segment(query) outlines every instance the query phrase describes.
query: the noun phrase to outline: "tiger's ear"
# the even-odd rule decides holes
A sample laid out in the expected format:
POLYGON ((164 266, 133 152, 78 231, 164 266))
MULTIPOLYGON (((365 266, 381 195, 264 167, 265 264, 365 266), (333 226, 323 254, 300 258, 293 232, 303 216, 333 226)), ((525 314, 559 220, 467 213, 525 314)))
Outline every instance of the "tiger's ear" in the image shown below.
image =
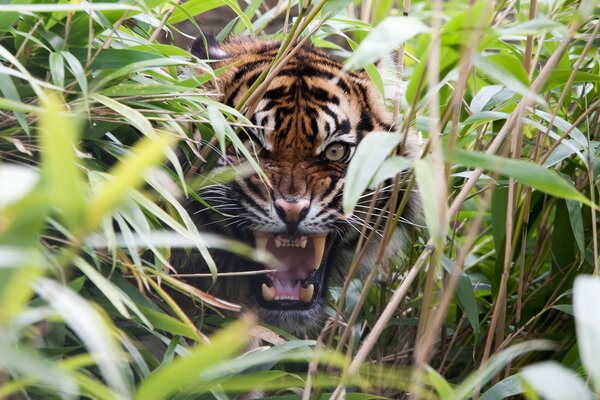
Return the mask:
POLYGON ((200 35, 194 42, 191 49, 192 54, 200 59, 205 60, 211 60, 218 61, 223 60, 232 56, 225 51, 224 51, 214 35, 200 35))

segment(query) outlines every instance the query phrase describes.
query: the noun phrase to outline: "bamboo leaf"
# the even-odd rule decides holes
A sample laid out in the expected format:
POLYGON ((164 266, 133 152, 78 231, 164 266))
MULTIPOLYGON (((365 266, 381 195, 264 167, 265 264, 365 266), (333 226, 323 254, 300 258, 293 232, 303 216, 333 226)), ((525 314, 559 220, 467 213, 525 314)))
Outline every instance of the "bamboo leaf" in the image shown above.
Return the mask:
POLYGON ((359 69, 371 64, 381 58, 381 57, 390 53, 404 42, 421 33, 427 32, 429 28, 415 17, 405 17, 390 17, 386 18, 378 25, 373 30, 360 44, 351 57, 347 61, 345 68, 352 69, 359 69))
POLYGON ((578 377, 571 371, 555 362, 544 362, 530 366, 525 367, 520 376, 540 394, 547 400, 557 400, 572 399, 585 400, 592 399, 592 395, 585 385, 582 379, 578 377))
POLYGON ((246 343, 249 339, 249 331, 253 324, 252 320, 245 318, 234 323, 221 331, 211 338, 211 344, 206 344, 195 349, 186 357, 177 358, 172 363, 160 367, 141 383, 133 399, 143 400, 151 398, 157 400, 169 398, 172 394, 180 392, 187 387, 200 384, 200 377, 203 372, 235 355, 246 343))
POLYGON ((129 190, 137 187, 143 183, 144 179, 144 173, 151 167, 156 165, 165 158, 165 150, 175 142, 176 138, 166 133, 156 135, 154 138, 145 137, 139 140, 128 155, 109 172, 113 176, 99 188, 90 201, 86 211, 86 221, 88 228, 93 229, 98 225, 104 215, 120 205, 129 190))
POLYGON ((566 181, 554 171, 530 162, 474 152, 468 152, 460 150, 453 150, 452 152, 448 151, 446 155, 448 160, 469 167, 477 167, 492 171, 504 176, 512 177, 521 183, 559 198, 578 201, 591 207, 599 208, 574 188, 572 184, 566 181))
POLYGON ((51 305, 54 310, 58 313, 85 344, 98 365, 99 370, 114 391, 125 398, 129 397, 129 388, 125 377, 122 358, 119 354, 119 348, 112 338, 110 329, 106 322, 95 309, 76 293, 66 286, 46 278, 39 278, 35 285, 36 292, 51 305))
POLYGON ((415 173, 420 195, 423 205, 423 211, 425 215, 426 224, 430 235, 436 245, 441 246, 444 241, 448 227, 447 206, 445 198, 445 193, 440 191, 442 189, 438 183, 439 181, 436 177, 437 171, 434 170, 432 161, 423 159, 415 161, 415 173))
POLYGON ((600 388, 600 365, 597 360, 600 360, 600 313, 598 313, 598 304, 600 304, 600 278, 593 276, 580 275, 576 279, 574 285, 573 303, 575 316, 576 330, 578 342, 580 358, 596 389, 600 388))
POLYGON ((401 134, 386 132, 371 132, 364 137, 357 147, 347 170, 343 195, 343 210, 346 215, 351 214, 360 197, 368 187, 371 180, 379 168, 386 158, 400 142, 402 138, 401 134))
POLYGON ((79 226, 84 212, 84 200, 82 184, 83 176, 75 153, 79 137, 78 130, 72 117, 67 116, 57 96, 50 95, 44 103, 44 110, 40 117, 38 129, 40 139, 43 177, 48 187, 47 192, 52 204, 56 206, 67 226, 73 228, 79 226))

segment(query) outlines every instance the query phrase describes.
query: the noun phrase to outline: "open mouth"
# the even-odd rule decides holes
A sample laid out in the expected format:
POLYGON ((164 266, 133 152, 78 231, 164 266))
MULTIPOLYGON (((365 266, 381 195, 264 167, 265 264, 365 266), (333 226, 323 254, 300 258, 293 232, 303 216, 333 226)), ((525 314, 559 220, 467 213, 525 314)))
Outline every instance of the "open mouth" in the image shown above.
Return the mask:
POLYGON ((276 270, 268 274, 257 276, 254 280, 254 290, 258 303, 265 308, 276 309, 308 309, 317 303, 319 299, 324 296, 327 261, 334 240, 326 234, 301 236, 276 235, 269 233, 255 232, 256 247, 271 253, 275 259, 268 267, 276 270))

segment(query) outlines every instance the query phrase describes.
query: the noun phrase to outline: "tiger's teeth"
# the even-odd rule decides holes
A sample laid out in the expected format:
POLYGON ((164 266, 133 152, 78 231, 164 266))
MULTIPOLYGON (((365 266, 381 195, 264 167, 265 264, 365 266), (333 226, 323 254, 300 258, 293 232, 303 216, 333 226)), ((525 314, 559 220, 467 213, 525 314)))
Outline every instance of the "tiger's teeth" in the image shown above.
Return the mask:
POLYGON ((276 291, 274 287, 269 287, 264 283, 263 283, 261 288, 262 290, 262 294, 263 298, 267 301, 272 301, 275 297, 276 291))
POLYGON ((311 284, 305 288, 301 286, 300 288, 299 295, 301 301, 305 303, 309 303, 312 299, 314 292, 314 286, 315 285, 311 284))
POLYGON ((326 238, 325 236, 321 236, 319 237, 315 237, 313 238, 314 244, 314 255, 315 269, 318 270, 321 264, 325 247, 326 238))
POLYGON ((280 240, 276 239, 275 240, 275 244, 277 248, 281 247, 282 246, 282 242, 280 240))
POLYGON ((255 239, 256 243, 256 247, 258 250, 265 251, 268 243, 268 237, 264 236, 256 236, 255 239))
POLYGON ((299 245, 301 248, 305 248, 307 243, 307 238, 306 238, 302 239, 302 240, 299 245))

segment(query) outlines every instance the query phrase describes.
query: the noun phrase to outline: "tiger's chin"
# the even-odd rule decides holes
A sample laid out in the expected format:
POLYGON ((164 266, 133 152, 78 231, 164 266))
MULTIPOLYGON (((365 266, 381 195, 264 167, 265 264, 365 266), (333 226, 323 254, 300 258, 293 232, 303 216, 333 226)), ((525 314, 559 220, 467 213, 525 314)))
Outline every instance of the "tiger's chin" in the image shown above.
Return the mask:
POLYGON ((324 314, 323 309, 326 302, 327 283, 329 275, 329 262, 336 246, 337 239, 335 235, 325 233, 305 235, 286 235, 263 232, 255 232, 256 247, 273 255, 272 261, 265 266, 272 271, 266 274, 253 276, 250 280, 250 290, 254 298, 259 316, 263 321, 295 333, 311 331, 322 325, 324 314))

